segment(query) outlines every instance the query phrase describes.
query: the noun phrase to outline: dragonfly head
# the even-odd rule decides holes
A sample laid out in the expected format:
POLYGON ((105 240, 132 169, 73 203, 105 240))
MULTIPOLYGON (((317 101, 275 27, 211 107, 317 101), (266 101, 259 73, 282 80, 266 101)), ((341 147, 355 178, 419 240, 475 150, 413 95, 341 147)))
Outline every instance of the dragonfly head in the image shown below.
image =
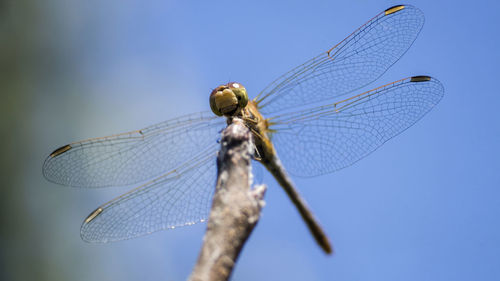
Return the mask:
POLYGON ((231 116, 246 106, 248 102, 248 98, 247 93, 245 87, 239 83, 235 82, 231 82, 224 85, 222 85, 214 89, 210 95, 210 106, 215 115, 221 116, 225 115, 227 116, 231 116))

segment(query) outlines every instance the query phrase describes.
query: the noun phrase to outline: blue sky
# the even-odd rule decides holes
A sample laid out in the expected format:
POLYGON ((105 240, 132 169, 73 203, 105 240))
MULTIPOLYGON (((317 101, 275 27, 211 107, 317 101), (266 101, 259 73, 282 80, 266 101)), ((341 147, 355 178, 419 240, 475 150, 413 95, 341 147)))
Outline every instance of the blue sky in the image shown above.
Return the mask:
MULTIPOLYGON (((276 77, 337 43, 377 13, 399 3, 390 1, 192 1, 107 1, 52 1, 47 8, 47 27, 39 35, 47 41, 46 48, 59 48, 58 59, 65 67, 63 72, 47 62, 48 81, 41 81, 32 127, 37 138, 36 152, 26 170, 26 188, 34 196, 25 200, 34 220, 50 217, 51 223, 33 226, 41 229, 40 242, 53 264, 52 269, 72 280, 185 280, 195 263, 205 228, 204 224, 154 234, 146 237, 105 245, 89 245, 79 239, 80 222, 92 209, 127 189, 83 190, 61 187, 45 182, 39 170, 46 154, 59 145, 76 140, 133 130, 187 113, 208 110, 208 96, 212 88, 229 80, 243 83, 252 97, 276 77), (57 201, 57 212, 51 207, 57 201)), ((499 113, 500 98, 495 80, 499 77, 500 57, 498 3, 494 1, 477 1, 459 4, 455 1, 418 1, 410 3, 422 10, 427 18, 424 28, 407 54, 368 89, 408 76, 426 74, 438 78, 445 86, 445 96, 435 108, 415 125, 360 162, 336 173, 314 178, 294 180, 330 236, 337 254, 326 257, 316 245, 285 195, 268 174, 264 179, 269 186, 262 218, 244 249, 235 269, 233 280, 498 280, 500 273, 498 251, 500 247, 500 229, 497 222, 500 209, 499 143, 500 139, 499 113)))

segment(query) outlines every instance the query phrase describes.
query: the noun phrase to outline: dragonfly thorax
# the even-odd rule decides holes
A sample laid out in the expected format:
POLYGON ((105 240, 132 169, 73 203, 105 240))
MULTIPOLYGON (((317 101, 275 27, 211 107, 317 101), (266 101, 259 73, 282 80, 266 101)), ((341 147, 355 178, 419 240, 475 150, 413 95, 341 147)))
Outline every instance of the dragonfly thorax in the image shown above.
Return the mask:
POLYGON ((232 116, 246 106, 248 102, 248 98, 246 90, 240 83, 235 82, 231 82, 224 85, 222 85, 214 89, 210 95, 210 106, 215 115, 222 116, 232 116))

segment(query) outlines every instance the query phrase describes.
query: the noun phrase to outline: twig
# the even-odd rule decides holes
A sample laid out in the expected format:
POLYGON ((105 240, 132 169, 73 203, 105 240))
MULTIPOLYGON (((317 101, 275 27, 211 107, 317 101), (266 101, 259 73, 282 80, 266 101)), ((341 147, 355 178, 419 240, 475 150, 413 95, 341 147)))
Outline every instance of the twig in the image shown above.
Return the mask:
POLYGON ((209 218, 202 248, 197 262, 189 279, 191 281, 212 280, 228 280, 232 272, 235 263, 243 246, 259 219, 261 209, 264 205, 263 197, 266 189, 264 185, 251 189, 251 159, 254 150, 251 133, 240 119, 234 118, 232 122, 222 133, 221 148, 217 159, 218 175, 216 189, 209 218))

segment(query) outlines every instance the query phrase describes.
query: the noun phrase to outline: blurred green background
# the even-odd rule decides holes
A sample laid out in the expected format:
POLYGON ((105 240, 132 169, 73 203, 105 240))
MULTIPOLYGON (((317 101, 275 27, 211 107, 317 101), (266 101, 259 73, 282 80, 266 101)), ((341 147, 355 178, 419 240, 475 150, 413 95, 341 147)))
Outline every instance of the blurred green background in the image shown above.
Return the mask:
MULTIPOLYGON (((195 1, 101 1, 51 0, 45 1, 0 1, 0 112, 1 148, 0 280, 185 280, 196 260, 205 224, 157 233, 137 239, 103 245, 85 244, 79 237, 80 223, 93 209, 128 188, 88 190, 57 186, 46 181, 41 174, 42 163, 49 152, 61 145, 77 140, 134 130, 183 114, 208 109, 208 95, 213 87, 229 81, 238 81, 244 84, 252 97, 277 76, 332 46, 380 11, 400 3, 392 1, 195 1)), ((247 244, 237 265, 233 280, 500 280, 499 249, 500 178, 498 159, 500 148, 498 76, 499 52, 497 2, 417 1, 413 4, 424 11, 426 23, 419 37, 407 54, 370 88, 412 75, 428 74, 437 77, 445 86, 445 97, 436 108, 410 129, 359 163, 337 173, 312 179, 295 179, 299 187, 332 238, 337 254, 326 258, 317 247, 288 200, 270 177, 264 177, 269 186, 263 217, 247 244)))
MULTIPOLYGON (((123 39, 121 32, 128 32, 127 19, 139 3, 121 2, 108 3, 72 1, 16 1, 0 2, 0 56, 2 73, 0 77, 1 107, 1 181, 0 280, 139 280, 156 279, 167 271, 169 280, 179 280, 178 274, 186 275, 196 256, 196 251, 191 252, 190 263, 180 270, 161 247, 166 244, 152 242, 121 247, 88 245, 79 238, 79 227, 87 212, 114 194, 122 193, 122 189, 94 193, 55 185, 46 181, 41 174, 41 166, 47 154, 62 142, 89 137, 89 130, 100 135, 148 125, 138 115, 153 115, 153 123, 166 119, 165 110, 175 112, 174 105, 160 89, 176 77, 163 79, 153 86, 142 78, 150 75, 163 76, 165 71, 152 68, 148 69, 147 62, 134 62, 134 56, 123 53, 116 56, 110 54, 114 45, 123 45, 114 41, 123 39), (157 264, 137 264, 143 255, 157 258, 157 264), (114 128, 103 126, 102 118, 119 126, 114 128), (129 271, 123 268, 136 268, 129 271)), ((140 43, 125 52, 139 53, 140 43)), ((197 233, 203 233, 204 225, 200 225, 197 233)), ((194 247, 198 246, 200 238, 196 240, 194 247)))

